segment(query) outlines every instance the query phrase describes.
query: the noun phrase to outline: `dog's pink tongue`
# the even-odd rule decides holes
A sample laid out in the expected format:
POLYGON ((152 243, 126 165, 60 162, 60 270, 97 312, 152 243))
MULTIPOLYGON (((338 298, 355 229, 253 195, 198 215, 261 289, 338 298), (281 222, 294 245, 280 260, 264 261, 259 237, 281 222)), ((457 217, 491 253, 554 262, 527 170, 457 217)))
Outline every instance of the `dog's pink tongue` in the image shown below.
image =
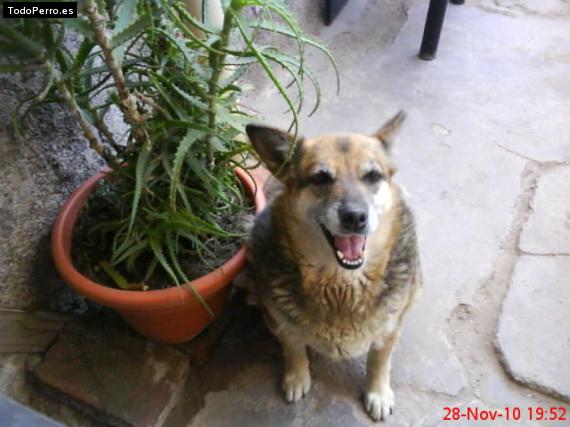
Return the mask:
POLYGON ((361 235, 353 235, 349 236, 335 236, 334 242, 336 249, 340 251, 345 259, 355 260, 361 257, 363 253, 366 240, 366 237, 361 235))

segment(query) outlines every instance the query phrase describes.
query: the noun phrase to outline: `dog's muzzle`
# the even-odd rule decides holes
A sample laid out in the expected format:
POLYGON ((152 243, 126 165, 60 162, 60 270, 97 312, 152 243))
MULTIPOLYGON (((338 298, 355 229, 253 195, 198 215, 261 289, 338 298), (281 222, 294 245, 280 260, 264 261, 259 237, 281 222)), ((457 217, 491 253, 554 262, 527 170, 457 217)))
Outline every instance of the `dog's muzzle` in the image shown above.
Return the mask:
POLYGON ((325 236, 331 247, 339 265, 346 269, 356 269, 362 266, 364 262, 364 257, 366 242, 366 236, 361 234, 343 235, 333 235, 326 227, 319 223, 323 233, 325 236))

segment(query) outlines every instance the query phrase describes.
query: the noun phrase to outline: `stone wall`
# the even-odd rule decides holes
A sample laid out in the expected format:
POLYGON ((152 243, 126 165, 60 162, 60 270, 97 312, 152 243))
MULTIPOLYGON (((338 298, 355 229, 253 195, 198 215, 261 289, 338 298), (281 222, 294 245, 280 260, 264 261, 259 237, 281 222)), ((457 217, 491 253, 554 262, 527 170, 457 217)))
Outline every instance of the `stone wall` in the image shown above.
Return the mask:
POLYGON ((59 208, 70 193, 88 176, 98 169, 100 162, 89 149, 76 124, 64 108, 56 105, 42 105, 26 118, 27 134, 24 140, 17 138, 11 127, 12 115, 20 101, 29 97, 41 82, 40 77, 32 73, 0 75, 0 176, 0 266, 0 308, 36 309, 41 308, 68 310, 82 301, 73 297, 61 282, 52 264, 49 247, 50 228, 59 208))

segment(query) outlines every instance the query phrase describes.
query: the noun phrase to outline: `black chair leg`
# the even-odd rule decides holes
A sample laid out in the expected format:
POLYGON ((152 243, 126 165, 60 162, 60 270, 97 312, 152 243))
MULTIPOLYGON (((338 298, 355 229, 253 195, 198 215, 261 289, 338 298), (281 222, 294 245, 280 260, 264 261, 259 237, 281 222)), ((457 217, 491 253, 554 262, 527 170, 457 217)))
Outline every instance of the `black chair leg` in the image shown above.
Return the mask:
POLYGON ((465 3, 465 0, 450 0, 451 3, 457 5, 461 5, 465 3))
POLYGON ((447 7, 448 0, 430 0, 420 51, 418 57, 424 60, 433 60, 436 54, 447 7))

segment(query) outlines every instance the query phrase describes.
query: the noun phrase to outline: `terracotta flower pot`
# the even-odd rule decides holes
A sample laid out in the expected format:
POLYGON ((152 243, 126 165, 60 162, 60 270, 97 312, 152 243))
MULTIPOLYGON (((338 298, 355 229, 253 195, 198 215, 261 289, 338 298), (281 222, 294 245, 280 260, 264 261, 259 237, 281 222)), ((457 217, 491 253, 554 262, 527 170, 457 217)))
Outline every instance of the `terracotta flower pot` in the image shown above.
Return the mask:
MULTIPOLYGON (((120 313, 127 323, 144 336, 160 342, 169 343, 181 343, 194 337, 214 320, 204 307, 186 287, 173 286, 167 289, 143 291, 121 290, 102 285, 91 280, 75 269, 71 257, 71 247, 74 227, 80 211, 90 194, 97 189, 98 181, 107 175, 103 172, 90 178, 73 193, 61 209, 53 226, 51 240, 52 255, 57 269, 66 283, 83 296, 97 303, 114 309, 120 313)), ((229 300, 231 282, 244 267, 246 263, 245 247, 242 247, 235 255, 217 269, 193 281, 194 288, 201 294, 217 317, 225 307, 229 300)), ((236 173, 254 200, 256 211, 260 211, 266 203, 262 189, 262 182, 267 175, 266 170, 254 170, 255 183, 242 169, 236 169, 236 173)))

